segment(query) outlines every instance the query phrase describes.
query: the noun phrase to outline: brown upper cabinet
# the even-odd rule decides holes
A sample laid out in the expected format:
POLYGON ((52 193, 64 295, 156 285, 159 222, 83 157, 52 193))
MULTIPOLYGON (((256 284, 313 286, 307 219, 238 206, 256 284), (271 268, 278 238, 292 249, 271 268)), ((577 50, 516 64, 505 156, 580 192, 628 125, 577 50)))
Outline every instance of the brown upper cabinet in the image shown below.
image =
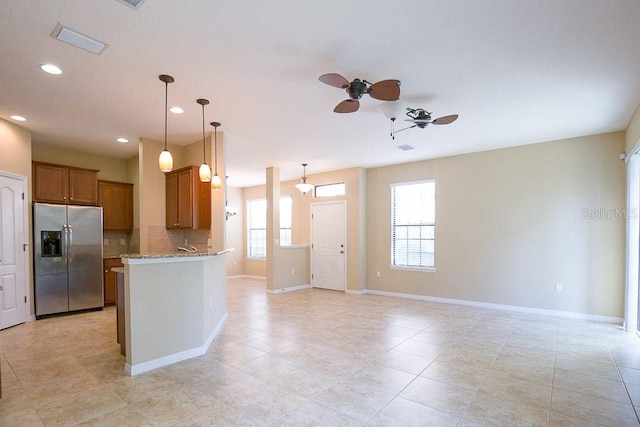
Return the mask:
POLYGON ((202 183, 199 179, 198 170, 198 166, 190 166, 166 173, 166 229, 210 229, 211 225, 211 190, 210 183, 202 183))
POLYGON ((98 180, 98 205, 103 208, 103 230, 114 230, 129 231, 133 230, 133 184, 120 182, 98 180))
POLYGON ((33 197, 34 201, 59 203, 70 204, 93 205, 97 205, 97 176, 98 170, 87 169, 39 162, 33 162, 33 187, 34 185, 33 197))

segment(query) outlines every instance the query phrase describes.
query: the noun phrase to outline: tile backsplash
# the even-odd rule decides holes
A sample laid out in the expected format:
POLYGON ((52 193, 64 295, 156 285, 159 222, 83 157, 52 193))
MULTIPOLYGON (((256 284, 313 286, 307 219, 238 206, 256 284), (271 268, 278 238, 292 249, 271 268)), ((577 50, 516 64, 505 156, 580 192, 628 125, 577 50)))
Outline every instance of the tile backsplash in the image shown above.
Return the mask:
POLYGON ((130 247, 131 235, 132 233, 121 231, 103 231, 103 257, 113 257, 132 252, 130 247))
POLYGON ((210 233, 209 230, 168 230, 163 226, 149 226, 147 230, 148 232, 148 252, 152 254, 167 253, 174 253, 178 252, 178 246, 185 246, 187 245, 196 247, 198 251, 207 251, 207 242, 210 233))

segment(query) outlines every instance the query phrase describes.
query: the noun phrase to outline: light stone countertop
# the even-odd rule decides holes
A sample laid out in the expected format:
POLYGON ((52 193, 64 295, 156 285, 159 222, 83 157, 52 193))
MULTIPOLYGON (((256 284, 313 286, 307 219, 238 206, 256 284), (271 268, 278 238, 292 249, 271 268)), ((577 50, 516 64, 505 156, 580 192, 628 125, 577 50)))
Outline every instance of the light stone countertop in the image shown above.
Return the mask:
POLYGON ((235 250, 232 248, 217 252, 178 252, 174 253, 154 254, 124 254, 120 255, 121 258, 126 259, 152 259, 175 258, 191 258, 198 257, 217 256, 225 254, 235 250))

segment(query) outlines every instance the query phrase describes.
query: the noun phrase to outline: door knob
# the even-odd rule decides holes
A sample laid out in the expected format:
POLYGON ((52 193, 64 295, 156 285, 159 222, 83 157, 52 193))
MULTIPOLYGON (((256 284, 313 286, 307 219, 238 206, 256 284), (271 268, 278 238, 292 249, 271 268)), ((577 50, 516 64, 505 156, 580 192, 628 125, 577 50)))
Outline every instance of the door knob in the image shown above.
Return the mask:
POLYGON ((340 253, 343 254, 345 252, 341 250, 340 253))
POLYGON ((0 284, 0 291, 4 290, 3 289, 3 288, 0 284))

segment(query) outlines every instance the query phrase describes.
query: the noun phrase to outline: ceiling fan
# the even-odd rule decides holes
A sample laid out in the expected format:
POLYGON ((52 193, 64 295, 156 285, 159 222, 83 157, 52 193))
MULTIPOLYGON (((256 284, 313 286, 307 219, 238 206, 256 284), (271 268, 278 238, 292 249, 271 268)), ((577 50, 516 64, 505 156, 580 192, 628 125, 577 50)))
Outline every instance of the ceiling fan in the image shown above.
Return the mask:
POLYGON ((410 118, 404 120, 414 124, 399 130, 394 130, 394 123, 397 117, 391 117, 392 124, 391 135, 392 139, 395 139, 394 134, 404 130, 416 127, 423 129, 429 124, 438 125, 442 125, 449 124, 455 121, 459 116, 455 114, 432 119, 431 115, 432 113, 421 108, 415 109, 406 107, 406 115, 410 118))
POLYGON ((341 88, 346 90, 350 98, 341 102, 332 110, 337 113, 349 113, 357 111, 360 105, 359 100, 364 94, 368 94, 373 98, 385 101, 394 101, 399 99, 400 93, 400 81, 392 79, 388 80, 384 80, 376 83, 371 83, 363 79, 357 78, 350 82, 344 77, 336 73, 328 73, 319 77, 320 81, 331 86, 341 88))

